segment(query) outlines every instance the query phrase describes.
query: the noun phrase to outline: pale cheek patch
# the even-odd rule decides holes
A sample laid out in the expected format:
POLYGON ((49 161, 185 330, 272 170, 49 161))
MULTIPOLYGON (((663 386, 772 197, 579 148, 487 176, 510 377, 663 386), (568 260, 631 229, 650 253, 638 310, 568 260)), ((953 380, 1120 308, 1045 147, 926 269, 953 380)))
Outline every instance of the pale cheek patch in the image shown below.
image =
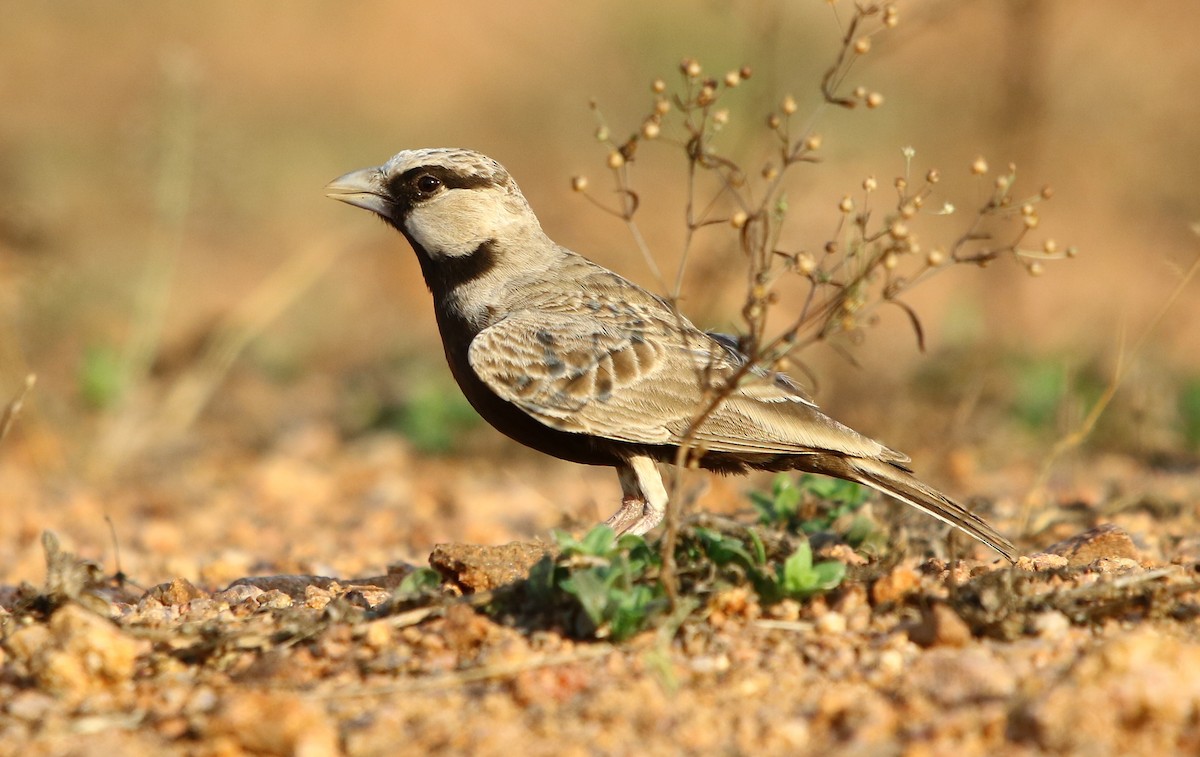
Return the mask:
POLYGON ((506 210, 501 192, 493 189, 453 189, 413 208, 405 221, 405 229, 432 257, 470 255, 484 243, 498 236, 501 228, 511 223, 510 213, 506 210))

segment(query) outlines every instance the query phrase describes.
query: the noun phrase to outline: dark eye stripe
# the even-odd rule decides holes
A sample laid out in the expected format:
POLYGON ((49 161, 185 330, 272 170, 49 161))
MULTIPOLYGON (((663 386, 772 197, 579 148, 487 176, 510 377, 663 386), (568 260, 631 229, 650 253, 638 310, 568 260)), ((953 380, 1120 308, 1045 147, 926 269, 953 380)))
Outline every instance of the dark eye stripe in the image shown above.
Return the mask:
POLYGON ((414 182, 427 177, 435 179, 449 189, 466 189, 496 186, 495 182, 489 177, 460 173, 444 166, 431 165, 412 168, 389 180, 389 188, 394 195, 402 195, 411 193, 414 182))

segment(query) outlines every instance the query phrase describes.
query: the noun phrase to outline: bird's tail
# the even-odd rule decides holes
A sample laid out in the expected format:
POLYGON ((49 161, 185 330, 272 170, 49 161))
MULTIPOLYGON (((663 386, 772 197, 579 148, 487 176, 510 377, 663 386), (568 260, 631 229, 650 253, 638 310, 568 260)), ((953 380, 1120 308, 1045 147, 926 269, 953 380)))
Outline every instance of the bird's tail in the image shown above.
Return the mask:
POLYGON ((841 472, 840 477, 851 479, 880 491, 922 511, 958 529, 999 552, 1012 563, 1018 558, 1016 548, 989 524, 961 505, 924 483, 908 472, 888 463, 864 458, 841 458, 849 470, 841 472))

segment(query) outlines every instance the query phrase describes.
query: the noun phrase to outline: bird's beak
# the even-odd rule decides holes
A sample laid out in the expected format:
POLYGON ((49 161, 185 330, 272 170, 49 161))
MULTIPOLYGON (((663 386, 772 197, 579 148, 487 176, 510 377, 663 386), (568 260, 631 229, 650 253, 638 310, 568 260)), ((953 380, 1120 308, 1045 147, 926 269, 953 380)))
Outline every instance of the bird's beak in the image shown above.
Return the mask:
POLYGON ((328 197, 383 215, 388 211, 390 203, 385 195, 381 180, 381 171, 377 168, 367 168, 348 173, 329 183, 325 189, 328 197))

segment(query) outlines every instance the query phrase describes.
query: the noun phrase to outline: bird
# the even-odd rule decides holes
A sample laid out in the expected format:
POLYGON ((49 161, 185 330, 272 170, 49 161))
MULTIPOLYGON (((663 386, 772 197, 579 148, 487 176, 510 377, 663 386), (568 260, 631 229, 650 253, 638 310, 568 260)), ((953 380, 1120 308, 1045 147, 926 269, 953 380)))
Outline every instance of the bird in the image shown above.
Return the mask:
POLYGON ((432 148, 403 150, 381 165, 349 172, 326 185, 326 196, 374 213, 408 240, 433 299, 436 320, 450 371, 469 403, 485 420, 509 438, 548 455, 577 463, 615 467, 623 496, 619 509, 605 521, 617 534, 645 534, 663 521, 669 497, 658 465, 676 463, 681 445, 689 445, 695 466, 720 473, 797 470, 836 477, 869 486, 953 526, 1015 562, 1017 549, 986 521, 913 475, 909 458, 829 417, 787 375, 755 367, 734 338, 697 328, 664 298, 551 240, 513 178, 498 161, 470 149, 432 148), (713 387, 723 387, 715 404, 713 387))

